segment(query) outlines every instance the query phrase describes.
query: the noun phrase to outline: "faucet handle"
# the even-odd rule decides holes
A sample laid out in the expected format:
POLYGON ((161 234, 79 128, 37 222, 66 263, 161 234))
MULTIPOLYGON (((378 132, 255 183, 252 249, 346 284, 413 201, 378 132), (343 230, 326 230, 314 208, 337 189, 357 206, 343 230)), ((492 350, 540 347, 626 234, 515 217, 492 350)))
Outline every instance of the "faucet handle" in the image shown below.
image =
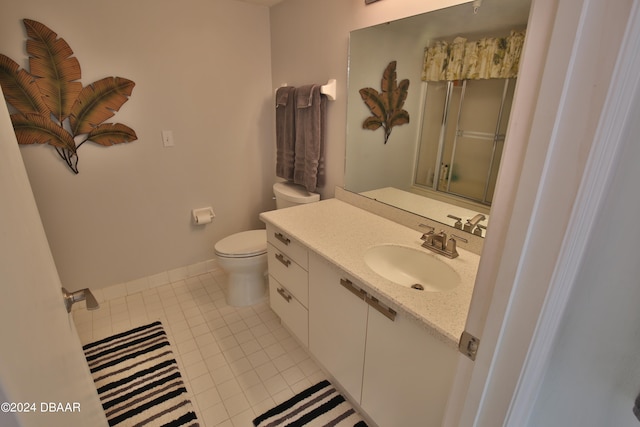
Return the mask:
POLYGON ((431 226, 421 223, 418 226, 421 228, 426 228, 430 230, 430 232, 434 232, 435 230, 435 228, 431 226))
POLYGON ((480 224, 478 224, 472 233, 481 237, 482 237, 483 233, 483 230, 486 230, 486 226, 484 226, 480 224))
POLYGON ((452 238, 455 242, 455 240, 459 240, 465 243, 468 243, 468 240, 465 238, 461 237, 457 235, 451 234, 450 241, 452 238))
POLYGON ((455 258, 459 255, 457 251, 457 240, 460 240, 468 244, 468 240, 459 236, 452 234, 451 235, 449 239, 446 244, 446 251, 450 254, 451 258, 455 258))
POLYGON ((454 223, 454 228, 458 229, 462 229, 462 224, 461 220, 462 218, 454 216, 455 215, 448 214, 447 217, 452 219, 456 220, 455 225, 454 223))
POLYGON ((421 239, 421 240, 425 242, 421 246, 427 247, 433 244, 433 239, 435 228, 424 224, 419 224, 419 227, 426 228, 430 230, 422 234, 421 239))
POLYGON ((430 230, 426 232, 420 237, 422 238, 420 239, 425 241, 429 239, 433 236, 435 229, 435 228, 421 223, 420 225, 419 223, 419 227, 428 229, 430 230))

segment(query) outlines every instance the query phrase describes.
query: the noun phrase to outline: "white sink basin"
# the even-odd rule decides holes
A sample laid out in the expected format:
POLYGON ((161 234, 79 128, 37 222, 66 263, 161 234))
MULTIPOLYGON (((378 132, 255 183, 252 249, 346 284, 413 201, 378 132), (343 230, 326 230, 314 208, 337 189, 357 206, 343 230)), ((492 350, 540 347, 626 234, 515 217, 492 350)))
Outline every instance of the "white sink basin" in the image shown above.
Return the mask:
POLYGON ((364 257, 365 264, 379 275, 399 285, 415 288, 432 292, 441 292, 450 290, 461 284, 461 277, 453 268, 438 258, 436 254, 432 254, 418 249, 405 246, 386 244, 372 247, 366 250, 364 257))

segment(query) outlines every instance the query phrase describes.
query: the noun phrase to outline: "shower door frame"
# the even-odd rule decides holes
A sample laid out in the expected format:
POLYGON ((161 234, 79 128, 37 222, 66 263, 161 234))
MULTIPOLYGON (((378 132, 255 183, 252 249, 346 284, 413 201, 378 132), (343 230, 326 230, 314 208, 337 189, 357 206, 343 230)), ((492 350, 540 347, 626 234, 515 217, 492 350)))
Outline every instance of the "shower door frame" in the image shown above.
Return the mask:
MULTIPOLYGON (((500 132, 503 119, 506 99, 512 79, 506 78, 504 82, 500 104, 496 121, 495 129, 493 133, 474 131, 461 129, 460 125, 468 80, 462 80, 462 86, 460 98, 458 102, 458 109, 450 159, 448 165, 451 165, 446 172, 444 177, 445 187, 440 186, 440 180, 444 158, 447 130, 451 111, 453 90, 455 86, 455 81, 447 81, 446 91, 436 157, 434 167, 434 177, 431 187, 427 186, 430 190, 463 198, 489 207, 491 203, 488 199, 491 179, 496 161, 499 168, 499 161, 496 157, 497 148, 499 143, 505 141, 505 134, 500 132), (450 190, 453 173, 453 168, 458 142, 461 137, 476 139, 492 142, 490 159, 487 170, 482 197, 478 198, 450 190)), ((425 187, 424 183, 419 185, 417 175, 419 168, 416 164, 414 176, 414 185, 425 187)), ((427 82, 424 105, 429 93, 427 82)))

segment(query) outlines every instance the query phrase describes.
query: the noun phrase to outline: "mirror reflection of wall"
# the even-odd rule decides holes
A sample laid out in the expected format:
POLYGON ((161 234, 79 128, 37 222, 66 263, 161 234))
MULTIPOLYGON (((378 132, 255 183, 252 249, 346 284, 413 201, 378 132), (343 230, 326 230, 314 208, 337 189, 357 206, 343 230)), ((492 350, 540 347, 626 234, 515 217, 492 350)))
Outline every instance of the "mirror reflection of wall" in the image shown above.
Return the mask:
POLYGON ((499 130, 495 115, 505 94, 505 79, 476 80, 456 79, 467 83, 422 82, 425 48, 437 41, 453 42, 459 36, 471 41, 494 37, 505 37, 513 30, 520 31, 526 29, 531 0, 484 0, 481 8, 476 15, 469 3, 350 32, 345 179, 345 189, 450 226, 456 222, 451 217, 434 214, 431 199, 443 202, 441 210, 465 220, 475 211, 488 215, 495 185, 516 79, 512 77, 507 84, 499 130), (364 87, 379 87, 382 72, 390 61, 397 61, 397 79, 410 79, 409 93, 404 107, 410 114, 410 123, 395 127, 386 145, 381 134, 362 128, 362 122, 370 113, 357 91, 364 87), (444 140, 441 145, 443 110, 448 91, 450 91, 448 121, 444 140), (461 110, 460 102, 463 86, 465 92, 461 110), (455 133, 458 123, 463 133, 455 133), (437 168, 447 165, 445 173, 437 168), (434 177, 446 177, 442 182, 434 177))
POLYGON ((419 88, 424 44, 405 32, 396 30, 395 25, 379 25, 374 33, 360 32, 352 32, 350 39, 348 100, 347 107, 347 136, 345 180, 350 191, 360 192, 388 186, 406 189, 410 188, 413 178, 413 169, 410 165, 414 162, 416 146, 415 140, 420 120, 416 113, 420 108, 419 88), (405 79, 410 81, 408 96, 403 107, 410 115, 410 123, 394 127, 388 142, 384 144, 384 133, 381 129, 373 131, 362 128, 362 122, 372 114, 361 98, 359 90, 365 87, 372 87, 379 91, 384 70, 391 61, 397 61, 396 72, 398 81, 405 79))

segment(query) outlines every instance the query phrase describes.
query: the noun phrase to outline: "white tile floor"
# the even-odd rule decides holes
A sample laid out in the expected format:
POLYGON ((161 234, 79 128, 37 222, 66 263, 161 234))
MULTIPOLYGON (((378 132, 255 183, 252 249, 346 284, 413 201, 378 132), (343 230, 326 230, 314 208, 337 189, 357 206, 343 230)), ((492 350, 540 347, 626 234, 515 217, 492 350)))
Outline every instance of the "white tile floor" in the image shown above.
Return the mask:
POLYGON ((251 307, 236 308, 226 305, 223 291, 224 275, 214 272, 204 274, 158 287, 144 290, 124 297, 101 302, 100 310, 88 311, 84 308, 72 312, 82 344, 88 343, 131 328, 158 320, 162 321, 168 335, 201 424, 207 427, 249 427, 253 418, 304 389, 325 378, 325 374, 281 324, 266 302, 251 307))

